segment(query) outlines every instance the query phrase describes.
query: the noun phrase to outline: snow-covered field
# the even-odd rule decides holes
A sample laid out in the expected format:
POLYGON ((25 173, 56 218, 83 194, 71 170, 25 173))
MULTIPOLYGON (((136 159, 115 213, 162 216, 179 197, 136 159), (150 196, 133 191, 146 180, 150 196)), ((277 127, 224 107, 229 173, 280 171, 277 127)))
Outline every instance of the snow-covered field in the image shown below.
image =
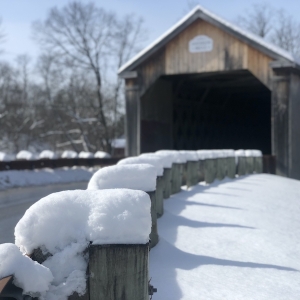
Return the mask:
POLYGON ((43 185, 68 183, 75 182, 89 181, 92 176, 99 168, 76 167, 70 168, 64 167, 66 168, 51 169, 29 170, 20 170, 0 171, 0 190, 13 188, 16 187, 23 187, 43 185))
POLYGON ((165 201, 165 213, 158 221, 158 229, 160 237, 160 241, 157 246, 150 251, 150 273, 152 284, 159 290, 152 298, 156 300, 215 300, 219 299, 240 300, 249 299, 254 300, 280 300, 300 300, 300 181, 265 174, 245 176, 239 179, 219 181, 207 186, 199 185, 175 195, 165 201))

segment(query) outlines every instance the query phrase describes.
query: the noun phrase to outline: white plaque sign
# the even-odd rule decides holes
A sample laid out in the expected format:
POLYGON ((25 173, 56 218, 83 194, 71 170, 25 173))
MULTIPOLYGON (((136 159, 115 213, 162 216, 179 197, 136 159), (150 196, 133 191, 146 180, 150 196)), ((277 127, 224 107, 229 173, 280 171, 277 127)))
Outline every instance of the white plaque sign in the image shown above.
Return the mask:
POLYGON ((189 49, 190 53, 211 52, 213 48, 213 40, 209 37, 205 35, 199 35, 190 40, 189 43, 189 49))

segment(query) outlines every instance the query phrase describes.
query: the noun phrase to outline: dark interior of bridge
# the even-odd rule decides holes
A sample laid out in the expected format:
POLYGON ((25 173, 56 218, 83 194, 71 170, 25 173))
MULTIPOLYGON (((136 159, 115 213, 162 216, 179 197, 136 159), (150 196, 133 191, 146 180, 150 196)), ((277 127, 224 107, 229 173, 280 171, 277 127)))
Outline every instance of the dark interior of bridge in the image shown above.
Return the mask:
POLYGON ((173 93, 173 145, 174 149, 225 149, 229 148, 240 149, 260 149, 266 154, 271 153, 271 91, 266 87, 248 71, 237 72, 220 74, 207 74, 172 76, 167 79, 172 81, 173 93))

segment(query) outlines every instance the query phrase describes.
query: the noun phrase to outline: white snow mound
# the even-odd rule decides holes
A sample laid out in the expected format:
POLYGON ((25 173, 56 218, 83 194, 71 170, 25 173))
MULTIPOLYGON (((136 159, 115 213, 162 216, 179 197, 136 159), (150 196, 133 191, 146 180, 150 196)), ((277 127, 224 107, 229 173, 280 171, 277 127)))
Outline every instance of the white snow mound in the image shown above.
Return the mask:
POLYGON ((21 150, 16 156, 17 159, 22 160, 33 160, 35 159, 35 155, 29 151, 25 150, 21 150))
POLYGON ((32 260, 28 257, 22 254, 19 249, 15 244, 6 243, 0 245, 0 278, 3 278, 12 275, 14 276, 14 284, 19 287, 23 289, 24 293, 42 293, 48 290, 50 284, 53 279, 53 276, 50 270, 46 267, 32 260))
POLYGON ((52 151, 48 150, 43 150, 39 155, 39 159, 55 159, 57 158, 56 154, 52 151))
POLYGON ((4 153, 6 152, 0 152, 0 161, 10 161, 15 160, 15 155, 4 153))
POLYGON ((95 244, 125 244, 146 243, 148 242, 151 225, 150 210, 150 200, 148 194, 142 191, 131 190, 127 189, 116 189, 112 190, 85 190, 65 191, 51 194, 43 198, 31 206, 17 224, 15 228, 15 242, 20 248, 22 252, 30 254, 33 250, 42 247, 52 254, 62 250, 68 246, 75 242, 92 242, 95 244))
POLYGON ((117 165, 134 164, 149 164, 155 167, 157 172, 157 176, 162 176, 164 171, 161 159, 158 157, 148 157, 150 156, 145 157, 144 155, 144 157, 138 156, 140 157, 134 156, 136 157, 131 157, 125 158, 121 160, 117 163, 117 165))
POLYGON ((78 156, 77 152, 70 150, 65 150, 61 156, 61 158, 77 158, 78 156))
POLYGON ((80 152, 78 157, 81 158, 93 158, 94 156, 94 154, 90 152, 80 151, 82 152, 80 152))
POLYGON ((185 156, 180 153, 179 151, 175 150, 159 150, 155 152, 155 153, 159 155, 167 156, 171 157, 173 163, 186 163, 186 161, 185 156))
POLYGON ((125 188, 145 191, 146 192, 154 191, 156 188, 156 168, 151 165, 147 164, 132 164, 130 165, 117 165, 113 166, 105 167, 99 170, 94 174, 89 182, 87 189, 90 190, 104 189, 119 188, 125 188))
POLYGON ((109 153, 102 151, 97 151, 94 155, 95 158, 111 158, 111 155, 109 153))
POLYGON ((184 156, 186 161, 198 161, 198 158, 197 151, 187 150, 181 150, 180 153, 184 156))
POLYGON ((163 168, 171 168, 172 166, 172 160, 171 158, 167 156, 163 156, 155 153, 144 153, 139 156, 140 157, 148 157, 152 158, 150 157, 159 158, 161 162, 161 163, 163 166, 163 168))

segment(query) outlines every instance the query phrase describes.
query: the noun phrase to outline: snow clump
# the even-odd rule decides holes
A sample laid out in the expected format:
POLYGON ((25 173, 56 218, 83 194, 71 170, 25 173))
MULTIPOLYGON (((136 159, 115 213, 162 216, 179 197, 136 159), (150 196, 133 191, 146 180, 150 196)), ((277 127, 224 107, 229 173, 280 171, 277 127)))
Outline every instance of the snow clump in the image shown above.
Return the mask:
POLYGON ((168 155, 168 156, 172 157, 172 162, 174 163, 183 164, 181 163, 186 163, 186 160, 185 155, 176 150, 159 150, 155 152, 155 153, 159 155, 164 155, 164 156, 168 155))
POLYGON ((146 153, 142 154, 138 157, 148 157, 152 158, 150 157, 159 158, 161 162, 161 163, 163 166, 163 168, 171 168, 172 166, 172 159, 170 157, 166 156, 159 155, 155 153, 146 153))
POLYGON ((133 164, 129 165, 117 165, 113 166, 105 167, 99 170, 93 175, 88 184, 87 190, 107 189, 118 188, 124 188, 140 190, 147 192, 154 191, 156 188, 156 168, 151 165, 147 164, 133 164))
POLYGON ((6 243, 4 244, 0 244, 0 278, 3 278, 12 275, 14 276, 14 284, 22 289, 25 294, 42 293, 46 292, 49 288, 49 286, 53 279, 53 276, 50 270, 46 267, 32 260, 27 256, 23 255, 15 244, 6 243))
POLYGON ((161 159, 158 157, 144 157, 138 156, 140 157, 135 156, 137 157, 131 157, 125 158, 121 160, 117 163, 117 165, 134 164, 149 164, 155 167, 157 172, 157 176, 162 176, 164 171, 161 159))
POLYGON ((16 156, 17 159, 20 160, 33 160, 35 159, 35 155, 29 151, 25 150, 21 150, 16 156))
POLYGON ((52 151, 48 150, 43 150, 39 155, 39 159, 55 159, 57 158, 56 154, 52 151))
POLYGON ((65 150, 61 156, 61 158, 77 158, 78 156, 77 152, 70 150, 65 150))
POLYGON ((80 151, 82 152, 80 152, 78 157, 81 158, 93 158, 94 156, 94 154, 90 152, 80 151))
POLYGON ((123 189, 113 189, 111 190, 85 190, 65 191, 49 195, 32 205, 15 227, 15 242, 22 252, 30 254, 35 249, 39 248, 45 253, 52 254, 46 260, 43 265, 51 270, 54 278, 45 297, 48 300, 57 299, 64 300, 74 292, 84 295, 86 287, 86 278, 87 258, 84 251, 90 243, 97 244, 144 244, 149 242, 149 235, 151 230, 150 199, 149 195, 142 191, 123 189))
POLYGON ((95 158, 111 158, 111 155, 109 153, 102 151, 97 151, 94 155, 95 158))
POLYGON ((181 150, 180 153, 185 157, 186 161, 198 161, 198 156, 196 151, 192 151, 192 150, 189 151, 185 150, 181 150))
POLYGON ((10 161, 15 160, 15 155, 4 153, 6 152, 0 152, 0 161, 10 161))

